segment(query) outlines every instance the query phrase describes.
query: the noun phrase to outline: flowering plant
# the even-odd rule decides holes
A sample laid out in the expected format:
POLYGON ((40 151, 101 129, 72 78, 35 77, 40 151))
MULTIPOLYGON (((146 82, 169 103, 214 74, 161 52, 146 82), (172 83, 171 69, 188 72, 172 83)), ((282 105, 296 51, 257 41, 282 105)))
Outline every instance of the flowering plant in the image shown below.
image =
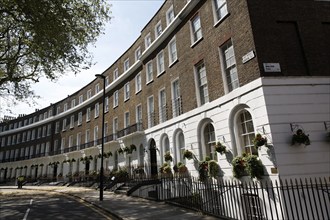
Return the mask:
POLYGON ((187 150, 186 149, 183 153, 183 157, 189 160, 193 158, 193 153, 191 151, 187 150))
POLYGON ((254 139, 253 141, 254 145, 255 148, 257 149, 262 146, 266 144, 267 144, 267 139, 266 137, 262 137, 262 136, 261 134, 257 134, 254 139))
POLYGON ((164 156, 165 161, 172 161, 173 160, 171 155, 169 151, 167 151, 164 156))
POLYGON ((297 144, 301 144, 310 145, 310 143, 309 136, 305 134, 302 130, 303 129, 298 129, 294 135, 292 137, 291 145, 297 144))
POLYGON ((217 142, 215 146, 215 150, 219 153, 222 154, 226 152, 226 147, 219 142, 217 142))
POLYGON ((238 156, 234 158, 232 162, 233 168, 233 173, 234 177, 239 178, 245 175, 249 175, 252 179, 253 178, 261 179, 264 174, 264 170, 263 165, 260 159, 256 155, 246 154, 241 155, 243 156, 238 156))

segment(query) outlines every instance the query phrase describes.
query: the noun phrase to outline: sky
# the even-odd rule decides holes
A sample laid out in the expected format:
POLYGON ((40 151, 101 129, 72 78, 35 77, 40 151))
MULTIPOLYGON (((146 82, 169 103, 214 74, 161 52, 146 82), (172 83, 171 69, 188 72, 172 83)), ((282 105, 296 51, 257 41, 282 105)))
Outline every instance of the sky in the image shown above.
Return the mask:
MULTIPOLYGON (((135 41, 139 37, 142 30, 155 14, 163 3, 165 0, 108 0, 112 4, 111 11, 112 20, 105 26, 105 34, 100 36, 99 37, 94 47, 89 47, 93 55, 93 62, 97 63, 88 70, 85 70, 76 75, 68 73, 55 83, 43 78, 36 84, 31 87, 41 98, 36 100, 38 104, 30 107, 26 104, 22 103, 15 107, 11 116, 17 116, 20 114, 31 114, 37 109, 41 109, 59 101, 79 90, 90 82, 95 78, 95 74, 101 74, 123 54, 135 41)), ((0 111, 0 118, 3 117, 3 112, 0 111)))

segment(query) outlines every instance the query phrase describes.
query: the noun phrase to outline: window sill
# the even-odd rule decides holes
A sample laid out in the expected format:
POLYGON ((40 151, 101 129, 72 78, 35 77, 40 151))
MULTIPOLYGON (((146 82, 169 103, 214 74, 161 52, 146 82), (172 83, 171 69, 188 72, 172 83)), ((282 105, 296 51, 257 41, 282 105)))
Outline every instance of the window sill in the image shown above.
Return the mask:
POLYGON ((127 98, 123 101, 125 102, 129 101, 130 98, 127 98))
POLYGON ((153 82, 153 78, 152 80, 149 81, 145 84, 147 85, 153 82))
POLYGON ((215 22, 214 27, 216 27, 220 25, 228 16, 229 18, 230 13, 227 13, 227 14, 220 19, 221 20, 216 21, 216 24, 215 22))
POLYGON ((140 90, 135 92, 135 95, 139 94, 142 90, 141 88, 140 90))
POLYGON ((118 107, 119 106, 117 105, 112 108, 114 109, 118 107))
POLYGON ((203 40, 203 37, 200 38, 191 44, 193 45, 189 46, 192 48, 196 46, 199 42, 203 40))
POLYGON ((178 59, 174 60, 169 66, 169 68, 170 68, 175 65, 178 61, 178 59))
POLYGON ((159 77, 165 73, 165 70, 164 70, 158 74, 157 73, 157 77, 159 77))

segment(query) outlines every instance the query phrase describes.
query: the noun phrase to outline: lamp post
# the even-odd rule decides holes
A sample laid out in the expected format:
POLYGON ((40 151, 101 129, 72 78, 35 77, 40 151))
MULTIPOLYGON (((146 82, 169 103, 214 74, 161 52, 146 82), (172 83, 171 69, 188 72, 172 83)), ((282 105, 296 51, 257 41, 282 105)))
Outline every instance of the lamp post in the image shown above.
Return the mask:
POLYGON ((103 201, 103 181, 104 175, 103 167, 104 143, 104 122, 105 98, 105 81, 106 77, 104 75, 100 74, 99 74, 94 75, 98 78, 104 79, 103 80, 103 90, 102 103, 103 101, 102 110, 102 132, 101 149, 101 160, 100 177, 100 183, 99 187, 100 187, 99 201, 103 201))

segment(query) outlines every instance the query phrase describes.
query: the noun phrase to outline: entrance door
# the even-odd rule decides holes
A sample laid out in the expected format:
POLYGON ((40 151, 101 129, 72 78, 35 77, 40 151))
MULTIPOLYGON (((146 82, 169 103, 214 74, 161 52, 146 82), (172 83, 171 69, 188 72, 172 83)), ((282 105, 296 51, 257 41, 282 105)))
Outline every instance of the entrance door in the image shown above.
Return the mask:
POLYGON ((59 165, 55 164, 53 170, 53 179, 55 182, 57 175, 57 170, 58 166, 59 165))
POLYGON ((150 143, 150 149, 149 147, 150 153, 150 163, 151 167, 150 168, 151 172, 151 176, 156 176, 158 174, 157 163, 157 159, 156 144, 154 140, 152 139, 150 143))

